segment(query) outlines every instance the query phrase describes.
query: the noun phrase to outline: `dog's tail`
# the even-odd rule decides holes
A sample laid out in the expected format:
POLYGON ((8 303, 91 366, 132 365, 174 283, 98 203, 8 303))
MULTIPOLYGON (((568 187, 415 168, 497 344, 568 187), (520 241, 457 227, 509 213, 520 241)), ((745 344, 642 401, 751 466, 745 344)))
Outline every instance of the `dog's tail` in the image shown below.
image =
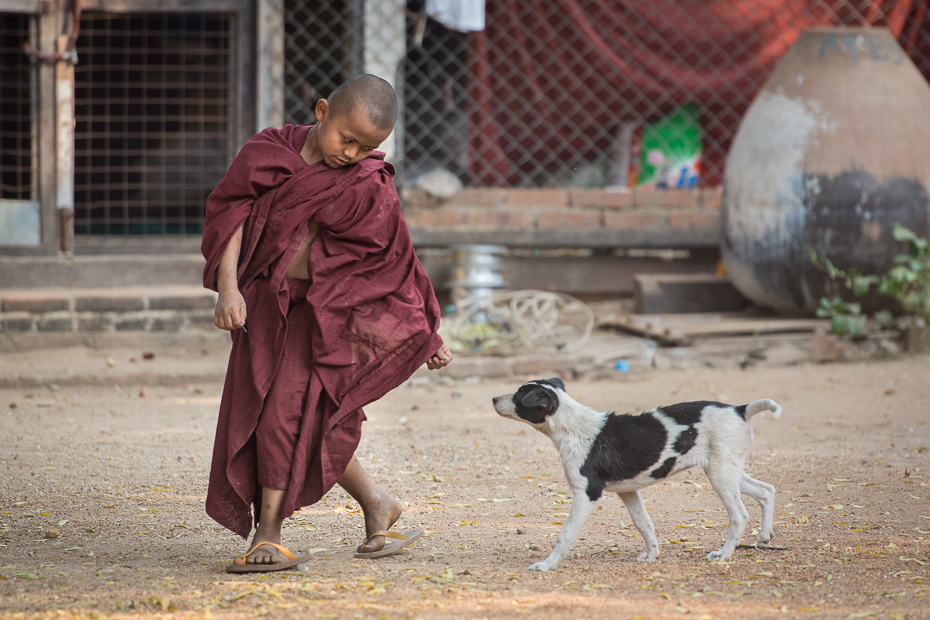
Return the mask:
POLYGON ((745 406, 745 419, 748 420, 754 415, 763 411, 769 411, 773 412, 773 417, 778 418, 783 410, 777 403, 769 399, 759 399, 745 406))

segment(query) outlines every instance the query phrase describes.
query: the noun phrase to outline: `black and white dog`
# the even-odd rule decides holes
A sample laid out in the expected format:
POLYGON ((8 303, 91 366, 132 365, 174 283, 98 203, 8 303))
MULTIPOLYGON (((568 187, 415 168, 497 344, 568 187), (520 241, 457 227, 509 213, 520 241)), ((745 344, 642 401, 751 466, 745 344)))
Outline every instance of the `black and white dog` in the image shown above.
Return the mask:
POLYGON ((740 406, 704 401, 681 403, 649 410, 638 416, 595 411, 571 399, 560 379, 529 381, 514 393, 493 397, 494 408, 501 416, 525 422, 551 438, 559 452, 566 477, 573 494, 572 507, 551 554, 543 561, 532 564, 530 570, 546 571, 554 568, 572 546, 595 503, 605 491, 617 493, 630 512, 634 525, 646 541, 646 551, 639 556, 638 561, 654 561, 659 555, 657 539, 639 490, 684 469, 701 465, 728 512, 730 524, 728 536, 722 548, 707 555, 708 560, 730 561, 747 524, 748 514, 739 494, 746 493, 758 501, 762 508, 762 525, 756 544, 759 548, 767 547, 773 535, 775 487, 746 475, 743 468, 754 435, 748 419, 761 411, 772 411, 777 418, 782 408, 772 400, 764 399, 740 406))

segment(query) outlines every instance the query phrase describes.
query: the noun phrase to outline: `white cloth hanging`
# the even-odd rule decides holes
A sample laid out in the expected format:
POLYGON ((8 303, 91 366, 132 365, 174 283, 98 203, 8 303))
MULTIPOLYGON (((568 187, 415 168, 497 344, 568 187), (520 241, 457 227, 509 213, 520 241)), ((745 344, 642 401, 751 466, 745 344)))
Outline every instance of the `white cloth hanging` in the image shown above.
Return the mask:
POLYGON ((482 31, 485 27, 485 0, 426 0, 426 12, 428 16, 439 22, 448 28, 461 32, 482 31))

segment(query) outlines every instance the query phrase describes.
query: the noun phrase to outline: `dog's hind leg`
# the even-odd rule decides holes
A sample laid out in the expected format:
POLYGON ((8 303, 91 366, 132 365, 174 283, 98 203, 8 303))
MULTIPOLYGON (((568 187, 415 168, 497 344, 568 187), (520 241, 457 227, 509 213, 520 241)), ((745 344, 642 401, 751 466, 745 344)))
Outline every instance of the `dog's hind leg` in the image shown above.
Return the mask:
POLYGON ((752 478, 746 472, 741 472, 740 491, 751 496, 760 504, 762 511, 762 522, 756 545, 760 548, 766 548, 774 535, 773 529, 775 494, 775 487, 763 481, 752 478))
POLYGON ((724 505, 730 522, 728 537, 720 550, 709 553, 705 558, 711 561, 729 561, 741 538, 748 520, 748 512, 740 497, 742 468, 738 465, 732 466, 728 464, 723 467, 706 467, 705 471, 712 486, 724 505))
POLYGON ((535 571, 547 571, 556 567, 559 562, 570 550, 577 538, 584 523, 590 514, 594 504, 589 498, 585 491, 576 491, 573 495, 572 506, 568 517, 558 535, 555 548, 545 560, 532 564, 529 569, 535 571))
POLYGON ((646 510, 644 503, 638 490, 630 492, 618 494, 630 513, 635 527, 644 538, 646 545, 646 551, 641 554, 636 561, 654 561, 660 554, 653 524, 646 510))

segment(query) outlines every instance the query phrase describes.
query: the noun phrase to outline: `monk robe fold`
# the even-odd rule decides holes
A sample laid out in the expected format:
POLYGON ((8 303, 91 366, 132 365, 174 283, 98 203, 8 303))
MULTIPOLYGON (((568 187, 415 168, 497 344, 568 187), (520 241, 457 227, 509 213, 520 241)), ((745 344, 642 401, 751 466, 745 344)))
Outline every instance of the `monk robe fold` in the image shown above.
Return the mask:
POLYGON ((393 168, 379 152, 354 165, 333 170, 322 163, 308 165, 300 155, 309 127, 286 126, 282 129, 266 129, 247 142, 208 201, 202 249, 205 258, 204 285, 216 291, 216 271, 230 238, 243 225, 243 240, 237 272, 239 288, 246 302, 248 332, 232 331, 232 348, 219 414, 207 501, 207 513, 222 525, 246 538, 253 524, 250 506, 261 499, 256 473, 254 433, 270 387, 281 365, 291 299, 284 275, 314 219, 320 230, 309 251, 308 269, 310 280, 306 295, 311 363, 305 379, 309 387, 303 427, 322 429, 311 438, 302 432, 291 464, 290 481, 281 514, 282 518, 317 501, 340 479, 357 446, 364 407, 398 386, 443 345, 437 333, 440 312, 433 288, 415 254, 393 184, 393 168))

